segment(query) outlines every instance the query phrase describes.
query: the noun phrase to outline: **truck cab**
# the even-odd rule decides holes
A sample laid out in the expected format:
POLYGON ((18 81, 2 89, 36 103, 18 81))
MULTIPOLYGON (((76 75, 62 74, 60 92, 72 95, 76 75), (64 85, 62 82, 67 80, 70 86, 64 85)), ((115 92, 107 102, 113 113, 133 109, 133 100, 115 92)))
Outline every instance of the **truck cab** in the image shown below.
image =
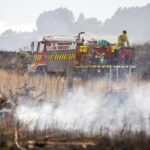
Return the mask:
POLYGON ((76 43, 76 39, 71 37, 63 36, 46 36, 41 40, 36 43, 35 42, 31 44, 32 49, 33 51, 34 59, 32 64, 28 66, 28 71, 31 72, 35 72, 43 70, 41 69, 46 69, 46 72, 63 72, 66 66, 70 64, 75 58, 76 43), (68 62, 69 60, 69 64, 68 62))

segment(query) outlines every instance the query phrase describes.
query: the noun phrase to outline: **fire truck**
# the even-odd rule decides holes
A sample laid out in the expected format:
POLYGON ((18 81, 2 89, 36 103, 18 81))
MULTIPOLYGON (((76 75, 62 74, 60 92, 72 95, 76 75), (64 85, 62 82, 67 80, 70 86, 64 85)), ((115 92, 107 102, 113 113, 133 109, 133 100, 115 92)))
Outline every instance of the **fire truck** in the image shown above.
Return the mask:
POLYGON ((34 42, 32 42, 31 47, 33 51, 34 59, 32 64, 28 65, 28 72, 33 73, 43 72, 51 74, 55 73, 66 74, 67 70, 71 71, 73 76, 88 77, 98 77, 111 76, 116 73, 118 76, 122 77, 127 74, 132 72, 135 68, 135 51, 133 47, 124 47, 120 48, 119 53, 115 54, 117 53, 113 50, 114 45, 105 40, 99 40, 93 39, 89 40, 85 40, 83 35, 86 33, 81 32, 76 36, 58 36, 54 35, 44 36, 42 40, 38 41, 37 44, 34 42))

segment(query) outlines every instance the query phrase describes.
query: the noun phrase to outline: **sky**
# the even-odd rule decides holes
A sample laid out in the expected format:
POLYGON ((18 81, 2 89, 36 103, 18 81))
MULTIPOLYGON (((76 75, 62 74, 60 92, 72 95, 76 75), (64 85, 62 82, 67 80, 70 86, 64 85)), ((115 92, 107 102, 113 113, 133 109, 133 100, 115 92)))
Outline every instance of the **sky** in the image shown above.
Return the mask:
POLYGON ((99 20, 104 22, 107 18, 111 18, 115 12, 116 12, 119 7, 129 7, 144 6, 149 3, 150 3, 150 0, 0 0, 0 33, 4 32, 5 30, 10 28, 16 31, 29 31, 29 32, 36 28, 36 20, 40 14, 41 13, 45 11, 53 10, 57 8, 62 7, 67 8, 72 11, 76 20, 80 13, 84 13, 84 14, 86 18, 93 17, 97 18, 99 20))

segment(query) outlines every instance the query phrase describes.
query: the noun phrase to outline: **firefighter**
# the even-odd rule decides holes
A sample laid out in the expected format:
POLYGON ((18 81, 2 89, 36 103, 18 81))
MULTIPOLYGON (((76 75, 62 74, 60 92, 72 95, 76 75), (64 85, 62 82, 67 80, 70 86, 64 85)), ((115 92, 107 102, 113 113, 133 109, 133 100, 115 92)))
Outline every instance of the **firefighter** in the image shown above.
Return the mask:
POLYGON ((118 41, 114 48, 116 50, 120 48, 125 46, 125 42, 129 48, 130 43, 129 45, 129 41, 127 35, 127 31, 125 30, 123 30, 121 35, 118 36, 118 41))
POLYGON ((129 41, 127 35, 127 31, 125 30, 123 30, 121 35, 118 36, 118 42, 113 46, 113 50, 112 50, 114 53, 113 57, 115 61, 113 62, 114 66, 116 63, 117 65, 118 59, 120 48, 125 46, 126 43, 129 48, 130 43, 129 45, 129 41))

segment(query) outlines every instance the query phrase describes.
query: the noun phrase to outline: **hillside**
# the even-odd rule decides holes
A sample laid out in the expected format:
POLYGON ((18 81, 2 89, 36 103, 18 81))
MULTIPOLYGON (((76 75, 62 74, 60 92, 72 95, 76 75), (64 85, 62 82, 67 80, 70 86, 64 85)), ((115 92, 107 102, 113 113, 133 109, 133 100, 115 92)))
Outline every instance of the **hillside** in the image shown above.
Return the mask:
POLYGON ((150 20, 148 19, 150 16, 150 4, 146 5, 148 6, 143 7, 139 7, 123 8, 118 9, 111 19, 106 20, 102 26, 101 31, 104 34, 113 34, 118 35, 119 32, 123 30, 121 29, 126 29, 128 32, 132 40, 137 41, 143 41, 150 40, 150 32, 149 28, 150 24, 150 20))
POLYGON ((116 13, 111 17, 113 18, 108 19, 103 23, 99 20, 93 16, 92 18, 85 18, 84 14, 82 13, 80 14, 76 20, 72 11, 66 8, 60 8, 53 10, 46 11, 40 14, 36 21, 36 25, 37 29, 32 32, 16 32, 11 30, 11 29, 3 32, 0 36, 0 49, 11 50, 16 50, 20 48, 24 49, 29 50, 31 41, 39 40, 37 39, 41 38, 41 36, 49 34, 71 34, 76 35, 81 31, 93 33, 100 35, 111 36, 116 36, 122 32, 122 30, 126 29, 128 31, 129 39, 132 43, 139 43, 145 42, 150 40, 150 32, 149 28, 150 24, 150 20, 147 18, 150 18, 150 4, 147 5, 142 7, 120 8, 116 11, 116 13))

